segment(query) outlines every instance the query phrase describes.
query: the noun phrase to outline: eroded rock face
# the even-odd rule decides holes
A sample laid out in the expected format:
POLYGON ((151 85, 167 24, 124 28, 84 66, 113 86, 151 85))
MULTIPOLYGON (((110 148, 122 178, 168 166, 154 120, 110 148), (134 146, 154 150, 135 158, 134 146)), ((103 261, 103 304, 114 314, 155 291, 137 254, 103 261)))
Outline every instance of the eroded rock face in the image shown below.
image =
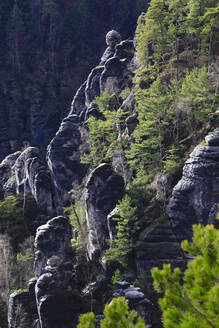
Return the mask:
POLYGON ((35 265, 35 272, 37 279, 35 287, 35 291, 39 320, 41 328, 70 328, 76 323, 77 317, 75 314, 79 311, 78 293, 74 290, 75 286, 73 264, 72 250, 71 246, 72 230, 69 220, 64 217, 58 216, 47 222, 47 224, 38 228, 35 241, 36 252, 35 265))
POLYGON ((64 119, 56 135, 49 145, 48 148, 48 163, 50 170, 52 179, 53 187, 55 194, 55 200, 57 213, 62 213, 62 208, 69 198, 68 192, 72 189, 74 183, 80 183, 83 176, 84 165, 80 163, 80 152, 81 136, 79 128, 80 124, 78 115, 71 115, 64 119))
POLYGON ((112 30, 108 32, 106 36, 106 43, 108 47, 107 48, 101 58, 100 66, 103 66, 108 59, 113 56, 115 52, 115 48, 117 44, 119 44, 121 41, 121 36, 117 31, 113 30, 112 30))
POLYGON ((154 222, 147 227, 141 232, 137 241, 135 245, 135 261, 136 267, 138 274, 146 271, 150 275, 150 271, 153 267, 157 267, 162 268, 164 263, 171 263, 172 267, 179 267, 184 270, 186 263, 183 253, 180 248, 180 245, 174 233, 170 223, 168 219, 162 219, 156 218, 154 222))
POLYGON ((122 177, 114 172, 111 166, 107 164, 101 164, 91 173, 86 187, 86 216, 87 222, 89 229, 89 253, 91 258, 98 256, 100 251, 106 248, 106 240, 109 239, 109 233, 107 223, 107 216, 112 210, 115 206, 117 202, 121 199, 124 193, 124 182, 122 177))
POLYGON ((33 147, 29 147, 21 152, 17 152, 6 157, 0 165, 0 192, 3 198, 9 195, 18 195, 23 192, 24 196, 24 201, 27 194, 30 193, 34 198, 36 202, 39 214, 43 214, 47 216, 52 216, 54 212, 52 197, 51 186, 51 182, 50 175, 46 168, 42 163, 40 156, 40 152, 37 148, 33 147))
POLYGON ((100 96, 102 92, 107 91, 111 95, 115 94, 118 95, 121 91, 132 83, 132 74, 129 66, 134 56, 135 52, 133 41, 129 40, 121 41, 121 36, 117 31, 113 30, 107 33, 106 40, 107 47, 98 66, 93 69, 89 75, 87 80, 78 90, 74 98, 71 106, 71 110, 69 115, 76 114, 80 116, 80 121, 87 120, 90 115, 98 116, 100 114, 93 101, 95 97, 100 96))
POLYGON ((20 156, 21 152, 19 151, 7 156, 0 164, 0 198, 6 197, 9 195, 15 195, 16 193, 16 181, 15 174, 14 165, 18 157, 20 156))
POLYGON ((167 209, 167 213, 171 221, 173 228, 178 240, 190 239, 192 235, 192 224, 200 223, 204 225, 210 223, 219 224, 216 220, 217 206, 219 198, 219 129, 217 129, 206 137, 205 139, 207 146, 198 145, 190 155, 184 166, 182 179, 178 183, 173 190, 172 196, 167 209))
POLYGON ((17 292, 10 295, 8 313, 8 327, 11 328, 20 328, 20 327, 24 328, 28 328, 32 326, 33 319, 30 304, 30 300, 29 293, 27 292, 17 292))

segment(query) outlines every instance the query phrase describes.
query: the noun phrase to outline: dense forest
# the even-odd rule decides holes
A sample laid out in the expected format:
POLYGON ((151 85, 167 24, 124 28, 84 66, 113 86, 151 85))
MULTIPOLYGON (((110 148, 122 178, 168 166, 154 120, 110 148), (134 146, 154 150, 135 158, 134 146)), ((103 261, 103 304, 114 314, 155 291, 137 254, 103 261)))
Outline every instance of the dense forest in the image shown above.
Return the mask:
POLYGON ((6 269, 0 271, 0 328, 7 327, 6 312, 9 305, 9 328, 31 328, 35 324, 37 328, 87 327, 116 328, 174 328, 219 328, 218 304, 219 300, 218 204, 219 200, 218 128, 219 123, 219 0, 164 0, 138 1, 34 0, 19 0, 2 2, 0 16, 0 56, 1 60, 0 93, 0 159, 17 150, 0 164, 0 265, 6 269), (99 60, 104 50, 105 34, 112 29, 107 40, 107 50, 113 53, 105 60, 99 60), (53 313, 60 306, 64 314, 62 319, 53 313), (27 309, 26 299, 31 300, 31 316, 27 309), (35 266, 32 272, 34 257, 33 242, 35 246, 35 266), (13 292, 19 296, 12 296, 8 304, 9 295, 13 292), (73 94, 86 81, 77 92, 72 103, 73 94), (124 297, 112 299, 115 295, 124 297))

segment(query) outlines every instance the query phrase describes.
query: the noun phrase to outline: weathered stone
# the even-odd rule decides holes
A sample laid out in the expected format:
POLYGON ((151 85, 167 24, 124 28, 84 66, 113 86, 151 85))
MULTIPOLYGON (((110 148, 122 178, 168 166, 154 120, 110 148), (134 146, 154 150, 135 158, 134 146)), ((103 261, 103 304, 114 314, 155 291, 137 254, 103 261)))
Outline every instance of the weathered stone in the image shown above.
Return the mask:
POLYGON ((81 136, 79 128, 80 124, 78 115, 71 115, 64 119, 56 135, 49 145, 48 148, 48 163, 50 170, 52 178, 53 187, 55 192, 55 197, 56 209, 57 213, 62 213, 62 208, 66 203, 69 199, 68 191, 72 189, 74 183, 80 183, 83 176, 84 170, 84 165, 80 163, 80 152, 81 136))
MULTIPOLYGON (((141 232, 135 245, 135 261, 138 274, 145 271, 149 273, 153 266, 157 266, 161 268, 164 263, 172 263, 176 266, 184 267, 186 263, 184 258, 183 253, 180 248, 180 245, 173 232, 172 228, 168 219, 164 220, 157 218, 141 232)), ((150 211, 148 214, 150 215, 150 211)))
POLYGON ((110 244, 110 248, 112 246, 113 242, 115 236, 117 231, 116 227, 117 223, 114 219, 119 217, 120 210, 118 209, 120 208, 115 208, 107 217, 107 225, 109 233, 110 244))
POLYGON ((94 68, 89 75, 86 83, 85 94, 85 103, 88 109, 95 97, 100 96, 100 81, 101 73, 103 72, 104 68, 103 66, 99 66, 95 68, 94 68))
POLYGON ((121 38, 120 34, 116 31, 114 30, 112 30, 108 32, 106 36, 106 43, 108 47, 107 48, 102 56, 100 64, 100 66, 104 65, 107 60, 114 55, 115 51, 115 48, 117 44, 121 42, 121 38))
POLYGON ((73 268, 71 243, 72 233, 72 229, 68 219, 60 216, 47 222, 47 224, 38 228, 35 241, 36 252, 35 267, 35 273, 38 279, 36 283, 35 290, 40 326, 42 328, 58 328, 62 327, 71 328, 76 324, 80 304, 79 299, 79 295, 75 289, 74 272, 73 268))
POLYGON ((210 146, 219 146, 219 128, 215 129, 211 134, 210 132, 205 138, 206 143, 210 146))
POLYGON ((35 241, 35 247, 37 251, 37 255, 35 261, 35 268, 34 270, 37 277, 39 277, 43 273, 48 259, 54 256, 58 256, 64 260, 68 259, 71 255, 72 250, 70 241, 72 237, 72 229, 68 219, 62 216, 58 216, 50 220, 44 225, 41 226, 37 229, 35 241))
POLYGON ((11 195, 15 195, 16 193, 16 181, 14 167, 15 162, 20 155, 22 153, 19 151, 9 155, 4 159, 0 165, 0 198, 7 197, 5 196, 11 195))
POLYGON ((216 209, 219 197, 219 147, 218 140, 219 130, 217 129, 205 138, 209 146, 197 146, 190 155, 184 166, 182 179, 178 183, 173 190, 172 197, 168 205, 167 212, 178 240, 180 241, 184 239, 191 239, 192 235, 192 225, 199 223, 204 224, 213 223, 217 226, 216 215, 216 209))
POLYGON ((74 114, 79 115, 81 115, 83 111, 87 110, 86 109, 85 100, 85 94, 86 80, 77 91, 74 97, 71 105, 71 109, 69 115, 69 116, 74 114))
POLYGON ((124 191, 124 183, 123 178, 115 173, 110 165, 106 164, 101 164, 91 173, 87 183, 86 190, 86 214, 87 222, 89 229, 89 253, 91 258, 93 258, 94 254, 98 253, 106 247, 106 241, 109 237, 109 234, 107 226, 107 216, 112 210, 115 206, 118 200, 122 198, 124 191))
POLYGON ((28 328, 32 326, 32 323, 33 319, 31 310, 30 306, 30 302, 29 293, 27 292, 17 292, 10 295, 8 313, 8 327, 11 328, 20 328, 20 327, 24 328, 28 328))
POLYGON ((52 199, 50 174, 42 163, 40 157, 40 153, 38 149, 34 147, 27 147, 24 151, 15 153, 6 157, 4 161, 0 165, 0 193, 5 197, 9 195, 19 195, 20 193, 24 193, 24 201, 25 203, 27 193, 32 194, 36 202, 39 214, 43 214, 48 216, 52 216, 54 212, 52 199))
POLYGON ((134 45, 132 40, 126 40, 124 41, 123 41, 116 46, 116 50, 115 55, 116 56, 120 59, 127 59, 127 61, 133 60, 132 59, 135 53, 135 50, 134 45))
POLYGON ((35 199, 37 204, 38 210, 40 214, 45 214, 49 216, 52 216, 54 212, 52 199, 51 186, 50 174, 42 163, 40 157, 40 153, 38 149, 34 147, 28 147, 23 151, 17 159, 14 166, 14 170, 16 181, 16 193, 24 192, 24 198, 27 193, 31 193, 35 199))
POLYGON ((125 292, 125 297, 128 299, 137 300, 142 299, 146 296, 143 293, 135 290, 129 290, 125 292))

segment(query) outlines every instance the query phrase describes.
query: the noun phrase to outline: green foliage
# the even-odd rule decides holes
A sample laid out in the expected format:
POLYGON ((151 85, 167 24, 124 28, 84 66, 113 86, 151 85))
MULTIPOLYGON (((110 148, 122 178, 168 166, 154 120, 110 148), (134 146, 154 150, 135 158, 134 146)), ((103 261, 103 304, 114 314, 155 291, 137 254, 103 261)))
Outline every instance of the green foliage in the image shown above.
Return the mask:
POLYGON ((81 314, 79 317, 79 325, 78 323, 77 328, 95 328, 95 320, 94 322, 95 316, 93 312, 89 312, 91 313, 81 314))
POLYGON ((13 262, 12 263, 12 276, 13 278, 11 284, 11 289, 15 288, 18 289, 26 289, 27 287, 28 282, 34 275, 33 269, 34 263, 34 241, 33 237, 29 237, 20 245, 20 249, 19 253, 16 254, 13 262))
POLYGON ((179 152, 174 145, 171 149, 166 151, 166 158, 164 162, 164 171, 167 173, 172 173, 177 170, 180 166, 180 155, 179 157, 178 153, 179 152))
POLYGON ((117 207, 118 207, 120 211, 119 213, 119 217, 112 219, 117 222, 116 226, 117 232, 110 249, 106 250, 105 255, 106 260, 110 262, 114 262, 119 263, 123 268, 127 267, 128 255, 132 252, 133 246, 133 240, 134 236, 138 229, 138 219, 136 215, 136 207, 133 207, 131 203, 131 198, 126 194, 124 197, 117 207))
POLYGON ((123 277, 120 270, 117 268, 112 276, 111 280, 114 285, 117 281, 122 281, 123 279, 123 277))
POLYGON ((27 233, 25 225, 24 216, 24 211, 22 205, 23 205, 20 201, 20 199, 15 197, 16 196, 7 196, 4 201, 0 201, 0 233, 3 234, 7 234, 10 238, 11 243, 14 249, 18 249, 18 244, 24 240, 25 236, 27 236, 27 233))
POLYGON ((63 208, 64 214, 68 216, 73 229, 74 238, 71 241, 72 246, 75 251, 75 256, 78 263, 83 262, 88 262, 87 242, 88 243, 87 237, 88 233, 87 231, 86 216, 85 206, 83 197, 82 193, 83 189, 82 190, 83 186, 75 187, 75 188, 68 193, 71 194, 71 205, 67 207, 63 208))
POLYGON ((149 8, 145 16, 140 16, 137 27, 137 37, 138 57, 142 64, 140 71, 145 69, 145 64, 147 64, 146 70, 153 79, 153 73, 157 74, 167 66, 169 58, 176 56, 177 63, 179 63, 179 54, 182 49, 188 49, 192 48, 193 52, 201 56, 202 61, 209 58, 209 55, 216 51, 216 45, 218 41, 218 23, 216 22, 218 17, 218 0, 176 0, 167 0, 163 1, 159 0, 151 0, 149 8))
MULTIPOLYGON (((135 310, 130 311, 128 308, 128 304, 124 297, 120 297, 112 300, 111 304, 105 304, 104 315, 104 319, 101 320, 100 324, 100 328, 145 328, 145 325, 143 319, 139 317, 137 319, 137 314, 135 310)), ((80 316, 80 322, 77 326, 77 328, 94 328, 94 313, 87 313, 89 314, 84 314, 80 316)))
POLYGON ((92 164, 93 166, 97 166, 102 162, 110 161, 115 150, 119 148, 123 151, 123 145, 121 137, 121 131, 120 126, 124 121, 125 117, 125 113, 116 111, 120 105, 116 96, 109 96, 107 92, 103 92, 100 97, 96 97, 94 101, 103 115, 102 119, 97 119, 92 116, 88 119, 89 137, 88 141, 90 150, 88 154, 84 155, 81 162, 92 164))
POLYGON ((154 286, 157 291, 165 294, 159 301, 160 306, 163 313, 162 319, 165 328, 179 327, 182 328, 192 327, 196 328, 219 327, 218 305, 219 303, 219 231, 212 225, 208 225, 204 227, 200 225, 193 225, 193 238, 192 243, 185 241, 182 242, 182 248, 192 258, 189 262, 183 277, 183 283, 181 283, 181 272, 178 267, 172 271, 170 264, 164 265, 162 270, 155 268, 152 269, 152 274, 154 281, 154 286))
POLYGON ((209 74, 204 65, 203 67, 185 71, 180 78, 171 78, 165 81, 165 73, 156 78, 146 89, 141 87, 142 82, 147 81, 147 77, 136 75, 135 97, 139 122, 134 131, 133 135, 134 139, 131 144, 129 149, 125 151, 129 166, 134 171, 136 184, 148 184, 153 178, 155 172, 160 171, 172 174, 180 168, 180 158, 182 158, 187 150, 183 143, 190 137, 192 141, 190 144, 196 145, 201 130, 207 127, 207 124, 211 122, 211 115, 218 109, 219 103, 219 98, 217 90, 217 73, 213 73, 209 74))
POLYGON ((189 133, 197 132, 199 125, 209 121, 209 113, 215 111, 219 102, 219 98, 209 74, 207 72, 205 67, 199 68, 201 69, 195 68, 190 72, 188 70, 183 81, 181 93, 182 109, 186 114, 185 116, 187 129, 189 130, 189 133))

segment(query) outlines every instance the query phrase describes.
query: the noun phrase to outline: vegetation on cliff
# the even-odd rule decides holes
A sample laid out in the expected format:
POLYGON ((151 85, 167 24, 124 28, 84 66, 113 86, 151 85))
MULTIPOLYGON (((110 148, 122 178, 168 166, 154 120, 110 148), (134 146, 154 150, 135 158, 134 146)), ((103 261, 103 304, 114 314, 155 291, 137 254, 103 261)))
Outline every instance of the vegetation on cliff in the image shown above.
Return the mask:
POLYGON ((0 137, 0 144, 4 140, 10 140, 11 151, 15 151, 22 146, 24 141, 40 147, 46 147, 48 143, 55 134, 62 119, 69 110, 73 94, 85 79, 90 69, 96 64, 99 57, 105 46, 103 38, 110 28, 116 28, 127 37, 132 37, 137 18, 141 11, 145 6, 144 0, 129 1, 121 0, 116 2, 95 0, 91 1, 81 0, 43 0, 37 1, 19 0, 13 1, 3 1, 0 5, 0 68, 1 72, 0 83, 0 113, 4 124, 1 128, 7 126, 7 135, 0 137))
MULTIPOLYGON (((139 17, 136 34, 137 56, 140 65, 135 72, 133 90, 136 104, 135 108, 138 122, 132 135, 128 135, 124 128, 125 119, 121 120, 122 114, 121 108, 117 112, 110 96, 105 93, 96 99, 103 116, 99 118, 90 117, 88 121, 90 151, 86 158, 95 158, 96 165, 104 161, 112 161, 115 150, 120 154, 124 169, 122 173, 127 185, 126 190, 130 197, 128 207, 131 214, 137 205, 138 219, 139 223, 149 201, 159 200, 161 208, 167 202, 169 195, 167 190, 155 193, 150 191, 154 182, 155 175, 159 172, 167 177, 174 184, 182 168, 183 163, 187 156, 188 152, 200 142, 209 130, 215 128, 219 121, 218 117, 219 99, 218 87, 219 83, 217 57, 219 37, 219 27, 217 22, 218 12, 218 1, 213 0, 205 1, 167 1, 151 0, 147 13, 139 17)), ((111 248, 111 255, 119 253, 119 243, 127 239, 120 231, 121 225, 117 225, 118 232, 117 238, 111 248)))

